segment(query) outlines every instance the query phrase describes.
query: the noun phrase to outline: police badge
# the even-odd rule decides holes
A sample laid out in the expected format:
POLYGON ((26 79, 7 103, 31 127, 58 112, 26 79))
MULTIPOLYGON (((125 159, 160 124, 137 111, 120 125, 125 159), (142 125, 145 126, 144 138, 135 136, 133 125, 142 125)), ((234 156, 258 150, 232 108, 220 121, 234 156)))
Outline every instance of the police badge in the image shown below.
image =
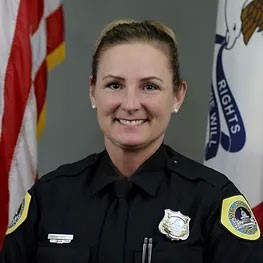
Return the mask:
POLYGON ((165 235, 173 241, 176 240, 186 240, 189 236, 189 223, 191 219, 187 216, 183 215, 180 211, 176 211, 176 212, 169 209, 165 209, 165 214, 163 218, 159 224, 159 231, 163 234, 165 235))

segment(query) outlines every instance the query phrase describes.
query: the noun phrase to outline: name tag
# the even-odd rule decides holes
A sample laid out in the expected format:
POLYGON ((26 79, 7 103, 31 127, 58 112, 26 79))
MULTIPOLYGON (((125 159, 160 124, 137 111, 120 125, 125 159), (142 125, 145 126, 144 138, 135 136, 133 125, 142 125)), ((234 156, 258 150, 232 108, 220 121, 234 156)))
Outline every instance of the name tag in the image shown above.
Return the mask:
POLYGON ((48 238, 50 243, 55 243, 59 244, 70 243, 73 239, 73 234, 56 234, 50 233, 49 235, 48 233, 48 238))

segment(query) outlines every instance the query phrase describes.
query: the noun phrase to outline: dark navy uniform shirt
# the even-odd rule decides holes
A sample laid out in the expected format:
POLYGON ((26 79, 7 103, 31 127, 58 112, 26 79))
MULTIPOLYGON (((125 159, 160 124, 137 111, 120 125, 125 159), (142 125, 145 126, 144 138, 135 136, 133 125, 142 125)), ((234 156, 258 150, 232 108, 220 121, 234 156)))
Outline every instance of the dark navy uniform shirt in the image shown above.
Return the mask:
MULTIPOLYGON (((223 175, 191 160, 175 152, 169 147, 162 145, 155 154, 151 157, 133 174, 127 180, 132 182, 133 188, 128 200, 128 213, 124 232, 125 238, 121 248, 115 246, 114 240, 120 236, 119 229, 112 229, 112 242, 108 248, 115 253, 123 253, 123 262, 128 263, 136 262, 141 263, 171 262, 184 263, 215 263, 219 262, 252 263, 263 262, 263 244, 261 239, 247 240, 228 230, 221 222, 221 211, 223 200, 240 194, 236 187, 223 175), (185 226, 187 232, 184 236, 185 240, 172 240, 169 233, 169 224, 167 235, 162 233, 159 229, 159 225, 165 214, 165 208, 191 218, 189 223, 175 225, 175 230, 180 234, 185 226), (147 251, 150 239, 152 243, 151 258, 148 262, 148 251, 143 262, 143 244, 146 239, 147 251)), ((14 224, 15 228, 6 236, 2 252, 2 263, 28 263, 32 262, 43 263, 59 262, 68 263, 98 263, 100 256, 100 247, 103 229, 109 208, 115 197, 112 193, 111 186, 114 181, 124 180, 112 163, 106 151, 92 155, 78 162, 62 166, 39 180, 29 191, 31 198, 27 209, 26 204, 23 209, 28 213, 21 213, 25 219, 19 218, 14 224), (72 235, 68 242, 51 242, 50 234, 72 235)), ((108 258, 107 262, 117 263, 108 258)))

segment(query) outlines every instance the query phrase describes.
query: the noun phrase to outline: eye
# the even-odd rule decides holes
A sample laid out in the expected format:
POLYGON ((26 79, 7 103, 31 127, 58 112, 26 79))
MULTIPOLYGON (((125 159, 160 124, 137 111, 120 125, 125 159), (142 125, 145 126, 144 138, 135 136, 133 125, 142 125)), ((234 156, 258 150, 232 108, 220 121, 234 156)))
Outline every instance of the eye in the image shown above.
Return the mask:
POLYGON ((148 84, 146 85, 142 88, 146 91, 151 91, 149 92, 153 91, 161 89, 156 85, 152 84, 148 84))
POLYGON ((108 88, 112 90, 118 90, 123 86, 118 83, 114 82, 113 82, 108 84, 107 83, 106 88, 108 88))

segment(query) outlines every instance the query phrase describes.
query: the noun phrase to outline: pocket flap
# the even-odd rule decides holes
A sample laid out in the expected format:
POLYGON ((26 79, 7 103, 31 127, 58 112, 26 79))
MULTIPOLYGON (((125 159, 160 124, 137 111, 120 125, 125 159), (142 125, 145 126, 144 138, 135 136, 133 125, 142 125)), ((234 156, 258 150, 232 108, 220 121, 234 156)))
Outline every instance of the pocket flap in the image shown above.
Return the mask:
MULTIPOLYGON (((153 249, 152 254, 152 263, 175 263, 173 262, 182 263, 201 263, 203 262, 202 257, 202 250, 200 247, 182 246, 170 246, 168 247, 163 247, 162 249, 158 249, 158 250, 153 249)), ((142 261, 142 251, 135 251, 135 263, 141 263, 142 261)), ((148 262, 147 256, 146 254, 146 258, 145 262, 148 262)))
POLYGON ((46 246, 44 247, 39 247, 37 251, 37 263, 55 263, 59 262, 68 263, 76 262, 81 263, 86 263, 90 262, 90 249, 89 247, 85 248, 60 246, 54 247, 56 246, 46 246))

